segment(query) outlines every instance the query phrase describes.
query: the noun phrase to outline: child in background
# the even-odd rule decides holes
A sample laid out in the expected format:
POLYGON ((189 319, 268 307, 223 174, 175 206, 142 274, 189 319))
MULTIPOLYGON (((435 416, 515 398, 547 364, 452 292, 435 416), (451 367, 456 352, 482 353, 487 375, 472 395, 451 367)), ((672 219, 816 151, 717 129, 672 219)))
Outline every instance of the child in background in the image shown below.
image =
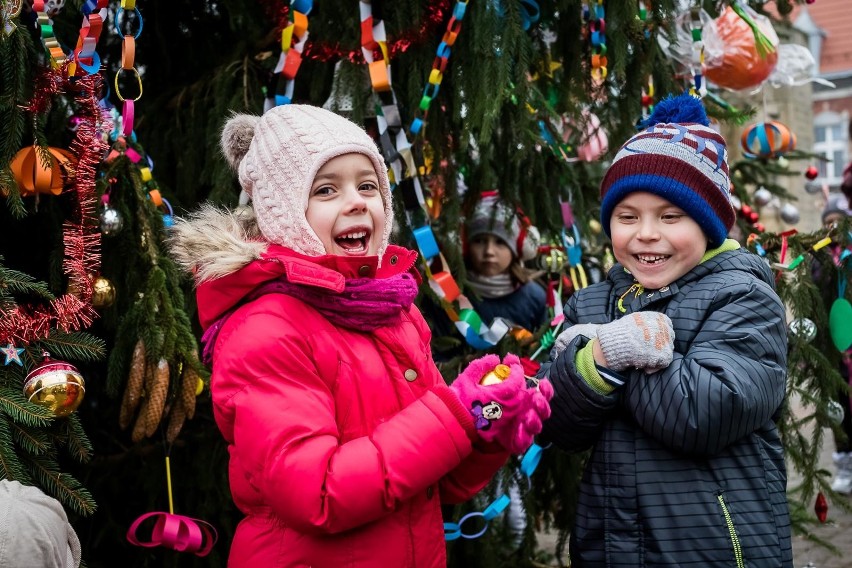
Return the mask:
POLYGON ((23 485, 17 481, 2 479, 0 483, 0 567, 21 568, 27 567, 50 568, 77 568, 81 561, 80 544, 76 533, 69 523, 62 505, 55 499, 45 494, 37 487, 23 485))
POLYGON ((496 192, 484 192, 480 201, 465 226, 465 257, 467 269, 467 282, 479 298, 471 298, 475 309, 486 324, 490 325, 495 317, 501 317, 520 327, 533 332, 547 321, 547 307, 544 287, 530 279, 529 272, 522 263, 535 257, 540 239, 537 229, 516 210, 500 199, 496 192))
MULTIPOLYGON (((837 468, 837 472, 832 482, 832 490, 845 495, 852 495, 852 407, 850 407, 850 391, 843 389, 838 393, 837 400, 844 412, 844 416, 840 425, 841 435, 834 434, 835 449, 833 460, 837 468)), ((847 197, 842 194, 830 194, 821 216, 823 226, 830 230, 839 222, 852 214, 847 197)), ((839 270, 833 269, 824 273, 821 266, 815 264, 813 272, 814 280, 819 283, 822 296, 827 302, 826 309, 830 309, 832 302, 837 298, 839 270)), ((838 370, 847 385, 852 379, 852 349, 842 353, 838 370)), ((842 246, 834 242, 823 250, 831 255, 833 265, 839 265, 842 246)))
POLYGON ((447 565, 440 504, 467 500, 480 490, 512 453, 524 452, 549 412, 547 401, 552 392, 547 381, 528 389, 517 356, 505 357, 509 377, 497 385, 482 386, 479 380, 501 361, 494 354, 472 362, 448 388, 430 357, 429 329, 413 302, 419 287, 415 252, 388 244, 392 218, 391 195, 385 164, 372 139, 362 129, 342 117, 314 106, 286 105, 273 108, 262 117, 235 115, 226 123, 221 140, 226 158, 238 171, 243 190, 252 197, 252 209, 235 215, 208 207, 175 225, 171 238, 174 256, 195 275, 205 361, 212 362, 211 391, 216 422, 229 445, 231 493, 245 518, 238 527, 230 551, 229 566, 396 567, 442 567, 447 565))
POLYGON ((724 139, 709 126, 701 102, 686 94, 658 103, 648 128, 629 139, 616 155, 601 184, 601 222, 611 239, 616 263, 605 280, 574 293, 564 308, 566 325, 541 373, 554 384, 553 414, 545 424, 543 438, 572 453, 592 448, 581 483, 576 519, 569 546, 572 566, 753 566, 793 566, 783 447, 773 419, 781 410, 785 394, 787 340, 784 308, 774 289, 774 278, 766 263, 725 236, 736 221, 729 194, 730 185, 724 139))
MULTIPOLYGON (((544 288, 530 278, 530 271, 522 265, 536 256, 540 239, 539 232, 518 209, 501 200, 496 191, 482 192, 481 198, 465 226, 465 256, 468 283, 478 297, 470 297, 473 307, 488 326, 499 316, 514 325, 534 332, 547 321, 547 308, 544 288)), ((506 492, 510 498, 510 503, 504 517, 515 549, 520 545, 526 528, 526 516, 518 484, 513 478, 506 492)), ((502 484, 498 484, 497 493, 502 493, 502 484)))

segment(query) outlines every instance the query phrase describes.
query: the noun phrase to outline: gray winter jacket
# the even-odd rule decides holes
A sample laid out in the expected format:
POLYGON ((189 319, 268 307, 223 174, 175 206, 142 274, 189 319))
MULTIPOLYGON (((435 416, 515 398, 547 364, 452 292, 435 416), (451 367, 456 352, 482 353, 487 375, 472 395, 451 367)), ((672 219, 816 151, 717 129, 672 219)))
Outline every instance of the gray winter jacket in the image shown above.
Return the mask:
MULTIPOLYGON (((645 291, 626 306, 628 313, 650 309, 668 314, 675 330, 675 351, 672 365, 651 375, 635 370, 625 374, 626 384, 607 395, 598 394, 582 379, 575 366, 575 354, 589 341, 581 335, 541 371, 554 385, 553 414, 544 427, 543 437, 571 453, 592 448, 581 485, 575 526, 570 539, 571 566, 644 567, 659 566, 792 567, 791 533, 786 493, 786 474, 782 444, 773 420, 785 397, 786 339, 784 307, 774 291, 771 270, 759 257, 740 249, 723 252, 703 262, 676 282, 659 290, 645 291)), ((607 323, 623 316, 616 303, 635 281, 618 263, 605 281, 577 292, 565 305, 566 326, 578 323, 607 323)))

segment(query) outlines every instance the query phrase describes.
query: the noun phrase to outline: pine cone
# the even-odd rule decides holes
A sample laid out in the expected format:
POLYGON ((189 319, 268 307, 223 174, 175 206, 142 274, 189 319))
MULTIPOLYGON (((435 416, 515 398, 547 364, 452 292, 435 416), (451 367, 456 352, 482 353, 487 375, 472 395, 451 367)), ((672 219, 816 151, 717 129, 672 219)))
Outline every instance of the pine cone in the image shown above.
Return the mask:
POLYGON ((187 414, 183 406, 183 401, 180 397, 176 397, 171 409, 169 422, 166 433, 166 438, 169 443, 173 443, 179 434, 185 421, 187 414))
POLYGON ((169 387, 169 363, 164 359, 160 359, 156 367, 154 383, 152 389, 148 392, 149 400, 145 419, 146 423, 145 435, 149 437, 154 434, 161 421, 169 387))
POLYGON ((182 402, 182 406, 185 411, 186 416, 191 420, 194 416, 196 401, 196 391, 199 378, 198 374, 194 368, 190 364, 185 364, 181 380, 181 388, 179 393, 179 397, 182 402))
POLYGON ((130 372, 126 384, 120 409, 119 424, 122 429, 126 429, 129 425, 137 408, 141 401, 142 389, 145 377, 146 366, 145 357, 145 347, 144 342, 140 339, 137 343, 134 349, 130 365, 130 372))
POLYGON ((140 409, 137 415, 132 433, 131 438, 134 443, 141 441, 146 436, 148 411, 151 401, 151 394, 155 377, 155 369, 157 368, 150 364, 146 364, 144 376, 145 390, 145 396, 140 409))

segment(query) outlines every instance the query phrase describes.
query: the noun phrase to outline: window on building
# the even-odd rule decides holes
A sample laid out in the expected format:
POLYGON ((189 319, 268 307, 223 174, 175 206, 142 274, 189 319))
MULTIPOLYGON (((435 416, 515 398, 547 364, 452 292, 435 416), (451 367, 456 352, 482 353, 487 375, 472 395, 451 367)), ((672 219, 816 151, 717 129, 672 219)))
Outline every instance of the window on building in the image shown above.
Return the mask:
POLYGON ((848 147, 848 131, 849 117, 847 112, 839 113, 831 111, 827 111, 818 114, 814 120, 814 142, 813 152, 829 161, 820 161, 817 165, 821 180, 830 185, 839 185, 841 181, 844 167, 849 162, 848 147))

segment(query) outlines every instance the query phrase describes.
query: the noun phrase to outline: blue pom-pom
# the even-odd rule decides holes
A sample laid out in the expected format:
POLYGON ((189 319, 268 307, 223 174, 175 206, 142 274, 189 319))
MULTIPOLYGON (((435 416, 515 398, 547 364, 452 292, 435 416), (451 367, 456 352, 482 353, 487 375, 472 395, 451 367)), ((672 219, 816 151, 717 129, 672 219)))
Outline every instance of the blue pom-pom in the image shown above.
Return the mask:
POLYGON ((646 122, 647 126, 663 123, 696 123, 705 126, 709 126, 709 122, 703 105, 699 99, 688 93, 684 93, 677 96, 668 95, 668 97, 656 104, 653 112, 646 122))

